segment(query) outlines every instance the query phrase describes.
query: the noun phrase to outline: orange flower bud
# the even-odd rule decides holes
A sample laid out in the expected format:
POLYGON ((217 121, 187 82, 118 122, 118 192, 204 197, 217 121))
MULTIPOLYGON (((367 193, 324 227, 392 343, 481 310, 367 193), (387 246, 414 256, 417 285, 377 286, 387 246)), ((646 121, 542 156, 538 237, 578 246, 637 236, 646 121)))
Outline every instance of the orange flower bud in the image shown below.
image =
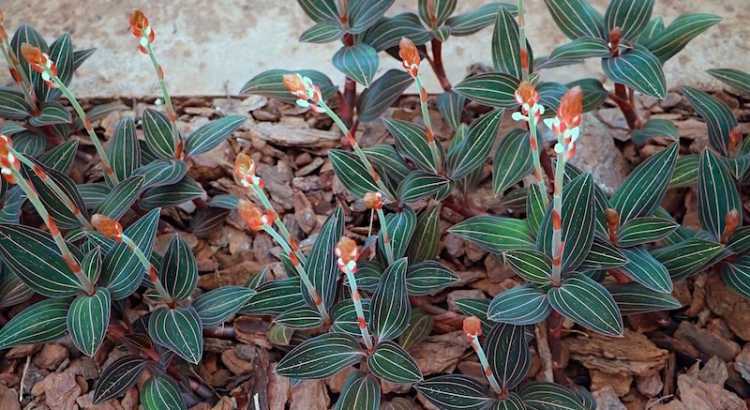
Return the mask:
POLYGON ((113 219, 101 214, 96 214, 92 216, 91 221, 92 224, 97 231, 105 236, 115 240, 120 241, 122 237, 123 231, 122 227, 119 222, 113 219))
POLYGON ((577 86, 565 92, 561 100, 557 116, 560 121, 562 129, 570 129, 579 127, 582 121, 583 105, 583 93, 581 87, 577 86))
POLYGON ((240 216, 251 230, 256 232, 262 230, 264 226, 268 221, 268 219, 255 204, 246 200, 240 200, 238 208, 239 214, 240 216))
POLYGON ((0 11, 0 40, 3 40, 7 38, 7 33, 4 26, 4 17, 5 19, 4 13, 1 9, 0 11))
POLYGON ((283 83, 287 90, 293 95, 301 99, 307 99, 307 95, 306 86, 301 76, 297 74, 284 74, 283 77, 283 83))
POLYGON ((539 94, 533 84, 527 81, 522 81, 519 85, 515 93, 515 98, 518 103, 523 105, 524 104, 528 105, 529 108, 537 104, 540 98, 539 94))
POLYGON ((740 222, 739 213, 737 209, 731 209, 725 216, 725 226, 723 234, 722 232, 721 243, 727 243, 731 238, 734 234, 740 222))
POLYGON ((252 158, 248 155, 244 153, 239 153, 236 158, 234 165, 234 174, 239 183, 245 186, 249 186, 254 183, 255 173, 255 164, 252 158))
POLYGON ((359 253, 358 247, 355 241, 351 239, 346 237, 342 237, 339 241, 335 249, 336 256, 339 258, 339 265, 344 266, 356 261, 358 259, 359 253))
POLYGON ((742 142, 742 134, 739 125, 730 130, 729 135, 729 147, 728 147, 730 152, 734 152, 738 148, 742 142))
POLYGON ((482 323, 480 319, 475 316, 471 316, 464 319, 463 324, 463 330, 468 337, 474 337, 478 336, 482 334, 482 323))
POLYGON ((34 71, 41 73, 45 71, 48 67, 50 61, 47 54, 43 53, 40 48, 33 46, 28 43, 23 43, 21 47, 21 53, 24 58, 34 71))
POLYGON ((402 60, 403 67, 407 70, 412 77, 416 77, 418 73, 420 62, 420 57, 419 52, 415 44, 411 40, 406 37, 402 37, 399 43, 399 55, 402 60))
POLYGON ((381 209, 383 205, 382 196, 381 192, 369 192, 364 195, 363 200, 365 206, 369 209, 381 209))
POLYGON ((10 138, 6 135, 0 134, 0 168, 8 169, 2 173, 9 176, 5 178, 7 180, 10 176, 10 168, 16 169, 20 169, 20 163, 18 159, 13 154, 11 149, 12 147, 12 142, 10 138))

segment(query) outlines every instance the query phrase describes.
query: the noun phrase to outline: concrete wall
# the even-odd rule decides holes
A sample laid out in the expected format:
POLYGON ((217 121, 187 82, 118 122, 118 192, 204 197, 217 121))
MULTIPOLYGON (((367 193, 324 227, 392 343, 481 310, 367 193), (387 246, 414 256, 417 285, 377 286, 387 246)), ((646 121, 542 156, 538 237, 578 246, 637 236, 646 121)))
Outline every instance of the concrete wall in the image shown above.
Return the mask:
MULTIPOLYGON (((242 85, 255 74, 270 68, 314 68, 328 73, 335 81, 342 82, 341 75, 331 65, 330 58, 338 48, 337 44, 316 45, 299 43, 296 38, 312 24, 293 0, 166 0, 152 1, 122 0, 6 0, 0 2, 6 16, 6 25, 11 31, 21 22, 31 23, 46 37, 50 38, 65 31, 70 32, 77 47, 97 47, 98 51, 83 67, 74 83, 75 91, 84 96, 134 96, 157 95, 158 91, 151 68, 146 58, 135 51, 136 41, 129 33, 127 17, 134 8, 143 8, 157 32, 156 50, 165 68, 170 88, 175 95, 211 95, 236 94, 242 85)), ((704 72, 708 68, 722 66, 750 69, 750 0, 657 0, 656 13, 664 16, 667 22, 683 12, 711 12, 725 17, 722 23, 692 43, 665 66, 669 87, 688 84, 712 87, 716 85, 704 72)), ((454 82, 460 80, 471 63, 491 61, 490 47, 491 27, 473 36, 449 39, 445 51, 449 78, 454 82)), ((546 54, 566 39, 553 23, 542 0, 527 0, 529 36, 537 55, 546 54)), ((588 75, 601 76, 599 62, 591 60, 586 64, 552 72, 544 78, 566 80, 588 75)), ((417 0, 397 0, 389 14, 416 9, 417 0)), ((460 0, 458 10, 468 10, 486 2, 482 0, 460 0)), ((383 55, 380 71, 399 65, 392 59, 383 55)), ((601 11, 609 0, 592 0, 601 11)), ((437 91, 437 85, 429 75, 429 87, 437 91)))

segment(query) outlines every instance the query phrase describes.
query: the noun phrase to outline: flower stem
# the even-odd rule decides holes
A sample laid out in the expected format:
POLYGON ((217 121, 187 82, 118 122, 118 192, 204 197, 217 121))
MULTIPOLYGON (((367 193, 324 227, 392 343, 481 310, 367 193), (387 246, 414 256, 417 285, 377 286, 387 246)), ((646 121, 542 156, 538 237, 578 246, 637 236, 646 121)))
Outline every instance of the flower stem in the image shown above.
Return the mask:
POLYGON ((388 226, 386 218, 382 208, 378 208, 377 211, 378 217, 380 224, 380 228, 383 233, 383 243, 385 250, 388 263, 390 265, 394 262, 395 258, 394 254, 393 245, 388 229, 388 226))
POLYGON ((34 112, 38 111, 36 95, 32 84, 25 71, 21 67, 18 58, 12 50, 7 41, 7 37, 4 37, 0 45, 5 59, 9 67, 17 75, 13 75, 13 78, 16 83, 23 92, 26 100, 34 112))
POLYGON ((148 257, 143 253, 135 242, 131 238, 124 234, 121 237, 122 242, 126 244, 130 250, 134 253, 146 271, 150 280, 161 297, 166 300, 171 301, 172 298, 163 286, 159 278, 155 267, 150 262, 148 257))
POLYGON ((488 381, 494 392, 498 394, 502 394, 503 390, 499 384, 490 366, 486 355, 483 349, 479 340, 478 336, 472 334, 470 337, 471 346, 475 351, 482 367, 484 374, 488 381))
POLYGON ((415 78, 415 82, 418 90, 420 102, 421 113, 426 129, 426 137, 429 143, 432 155, 434 158, 437 164, 439 164, 439 151, 435 139, 434 132, 429 112, 428 99, 428 94, 422 82, 421 76, 418 72, 415 78))
POLYGON ((438 80, 443 90, 447 92, 451 90, 452 86, 447 76, 443 62, 442 53, 442 42, 434 37, 431 41, 432 55, 433 59, 429 61, 438 80))
POLYGON ((180 134, 179 134, 176 122, 177 116, 172 100, 167 88, 163 68, 159 63, 154 52, 153 45, 149 42, 146 48, 148 52, 148 56, 157 75, 159 82, 160 89, 162 94, 167 112, 167 116, 172 127, 173 139, 173 143, 176 144, 180 139, 180 134))
POLYGON ((55 85, 69 101, 75 110, 95 147, 103 166, 105 175, 113 184, 117 184, 119 181, 111 165, 106 152, 103 147, 101 142, 93 129, 92 125, 88 119, 85 112, 71 90, 67 88, 60 78, 55 75, 50 77, 55 85))
POLYGON ((519 54, 526 57, 521 57, 522 75, 522 80, 525 81, 528 79, 529 73, 528 56, 526 42, 527 44, 525 29, 525 13, 524 0, 517 0, 518 18, 519 40, 519 54))
POLYGON ((547 190, 544 173, 541 163, 539 148, 541 145, 541 141, 539 140, 537 118, 537 110, 536 106, 529 109, 528 122, 530 139, 530 143, 535 182, 539 187, 541 192, 542 192, 545 205, 548 203, 547 190))
POLYGON ((358 289, 356 279, 354 273, 351 269, 344 267, 343 270, 347 277, 348 283, 351 290, 353 303, 357 317, 358 325, 362 338, 367 348, 370 353, 374 349, 372 338, 369 333, 367 323, 364 315, 364 311, 361 300, 361 296, 358 289))
MULTIPOLYGON (((263 188, 260 187, 258 183, 253 183, 252 188, 253 192, 260 202, 263 207, 266 211, 273 211, 275 212, 271 203, 263 188)), ((292 241, 290 233, 281 218, 276 217, 274 223, 281 233, 286 243, 291 245, 292 241)), ((293 249, 298 258, 304 263, 305 257, 303 253, 298 249, 293 249)))

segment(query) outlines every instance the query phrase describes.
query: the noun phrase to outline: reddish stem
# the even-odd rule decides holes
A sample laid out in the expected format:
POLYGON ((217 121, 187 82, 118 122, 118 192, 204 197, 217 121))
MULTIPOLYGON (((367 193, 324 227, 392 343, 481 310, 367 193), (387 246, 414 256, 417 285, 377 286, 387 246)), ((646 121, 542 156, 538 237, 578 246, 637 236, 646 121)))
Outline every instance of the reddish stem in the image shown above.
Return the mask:
POLYGON ((552 362, 554 378, 557 383, 568 384, 569 382, 568 377, 565 375, 562 360, 562 345, 561 341, 563 321, 562 316, 557 311, 553 310, 547 320, 548 336, 548 341, 552 358, 552 362))
POLYGON ((625 117, 628 127, 632 130, 641 128, 642 124, 633 104, 632 94, 629 95, 627 87, 623 84, 615 83, 615 94, 612 99, 617 105, 625 117))
POLYGON ((342 119, 348 126, 352 126, 354 115, 354 108, 356 104, 356 83, 352 78, 346 77, 345 83, 344 94, 342 100, 341 111, 341 115, 342 119))
POLYGON ((442 53, 442 42, 437 39, 432 39, 431 43, 432 49, 432 60, 429 61, 437 78, 440 84, 444 91, 449 91, 453 88, 447 76, 443 62, 442 53))

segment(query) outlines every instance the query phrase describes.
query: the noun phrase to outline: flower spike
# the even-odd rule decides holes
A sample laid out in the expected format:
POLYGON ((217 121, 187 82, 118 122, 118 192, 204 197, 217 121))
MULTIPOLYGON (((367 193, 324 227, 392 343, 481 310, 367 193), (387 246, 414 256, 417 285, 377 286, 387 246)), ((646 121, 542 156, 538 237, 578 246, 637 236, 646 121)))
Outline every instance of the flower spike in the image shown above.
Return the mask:
POLYGON ((413 41, 406 37, 402 37, 399 43, 399 55, 402 60, 402 65, 412 77, 416 77, 419 72, 420 58, 419 51, 413 41))
POLYGON ((314 111, 320 113, 326 112, 322 106, 323 98, 319 87, 313 83, 310 78, 302 76, 299 74, 287 74, 283 76, 283 84, 291 94, 298 98, 296 102, 297 105, 304 108, 310 108, 314 111))
POLYGON ((13 171, 20 169, 20 162, 15 156, 12 151, 12 141, 8 136, 0 134, 0 173, 9 184, 15 184, 15 179, 13 171))
POLYGON ((474 316, 471 316, 464 319, 463 324, 463 330, 470 344, 476 353, 482 367, 484 374, 493 390, 496 394, 500 394, 504 391, 500 386, 496 378, 488 361, 487 356, 479 340, 479 337, 482 333, 482 324, 480 319, 474 316))
POLYGON ((121 224, 117 221, 102 214, 96 214, 92 216, 91 221, 92 224, 97 231, 107 237, 115 240, 119 242, 122 240, 123 230, 121 224))
POLYGON ((338 258, 337 263, 342 271, 356 271, 357 265, 357 260, 359 256, 359 250, 355 241, 346 237, 342 237, 335 248, 335 253, 338 258))
POLYGON ((256 185, 263 189, 264 186, 263 180, 255 174, 256 167, 254 161, 250 156, 245 153, 241 153, 236 156, 234 167, 234 175, 239 184, 246 188, 255 186, 256 185))
POLYGON ((273 223, 276 218, 274 211, 268 211, 264 213, 256 206, 252 202, 245 200, 240 200, 238 208, 240 216, 245 222, 251 230, 256 232, 262 230, 273 223))
POLYGON ((129 20, 131 33, 139 40, 138 50, 144 54, 148 54, 147 48, 149 44, 153 44, 155 41, 155 32, 151 27, 148 19, 141 10, 135 10, 131 15, 129 20))
POLYGON ((21 52, 24 58, 34 71, 41 74, 42 78, 50 88, 54 88, 55 84, 50 80, 57 75, 57 68, 54 62, 50 59, 48 54, 42 52, 40 48, 33 46, 27 42, 21 45, 21 52))
POLYGON ((367 192, 363 198, 363 202, 366 208, 375 210, 382 209, 383 205, 383 195, 379 192, 367 192))

